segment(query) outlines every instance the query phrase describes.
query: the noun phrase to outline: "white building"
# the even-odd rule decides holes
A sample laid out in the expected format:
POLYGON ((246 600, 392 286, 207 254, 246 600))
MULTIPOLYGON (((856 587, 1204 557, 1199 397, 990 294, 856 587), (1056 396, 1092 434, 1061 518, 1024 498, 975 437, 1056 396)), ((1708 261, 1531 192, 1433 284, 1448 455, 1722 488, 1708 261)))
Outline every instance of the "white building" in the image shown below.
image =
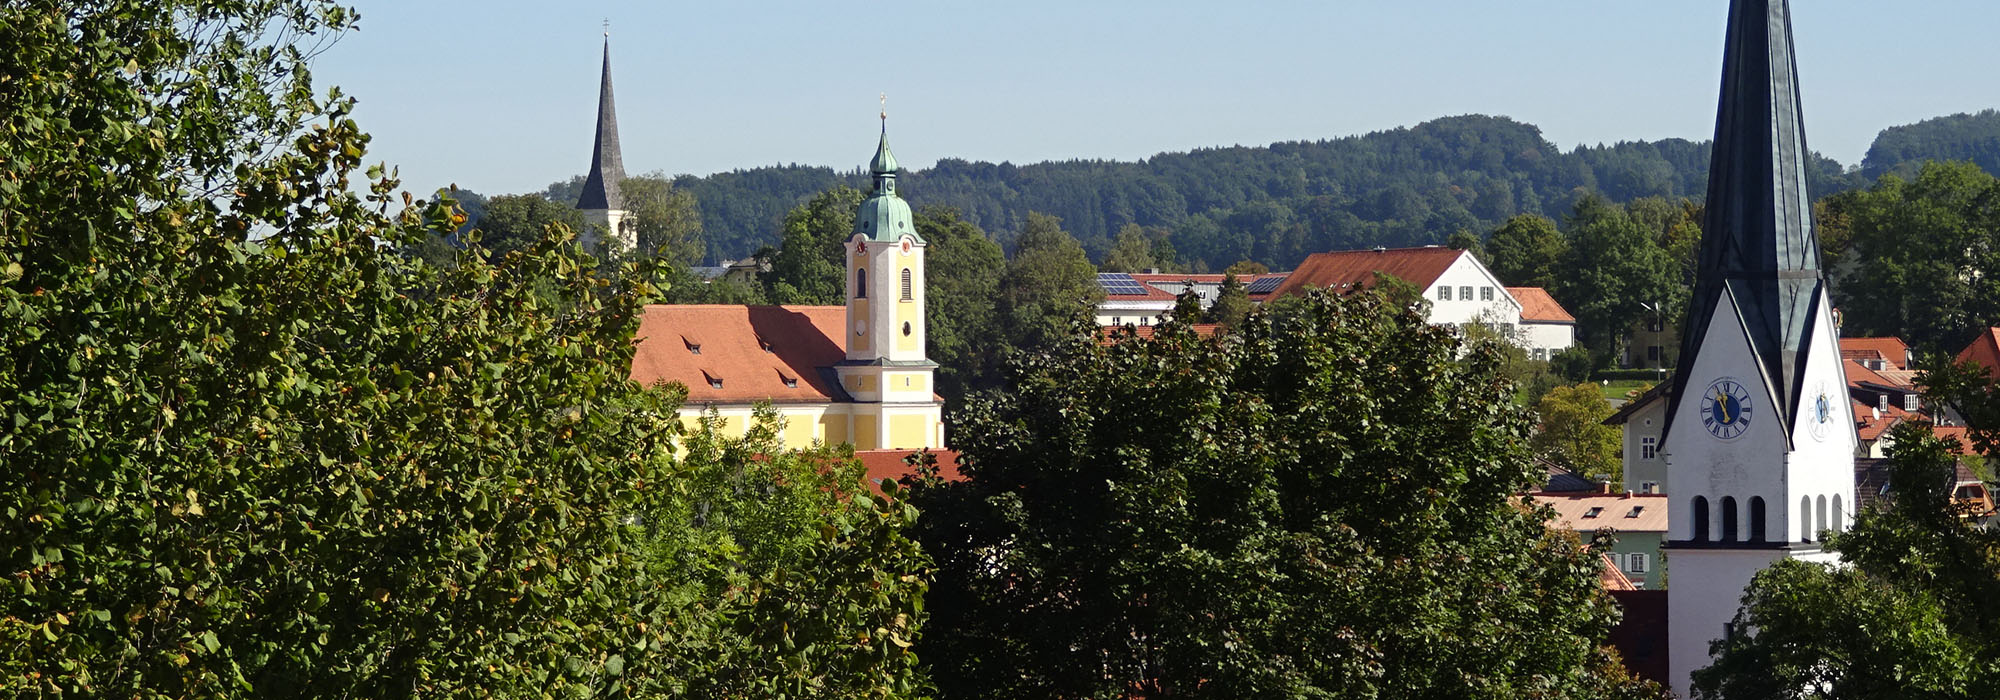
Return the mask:
POLYGON ((1688 697, 1692 672, 1710 664, 1709 642, 1730 634, 1756 634, 1729 626, 1746 587, 1757 572, 1782 558, 1832 564, 1838 555, 1820 548, 1821 532, 1845 530, 1854 500, 1855 426, 1805 181, 1807 159, 1787 0, 1735 0, 1731 3, 1721 95, 1696 283, 1684 331, 1684 349, 1667 398, 1660 444, 1672 507, 1666 552, 1672 568, 1668 592, 1670 681, 1675 691, 1688 697))
MULTIPOLYGON (((1208 309, 1220 295, 1226 274, 1142 273, 1099 273, 1098 282, 1106 295, 1095 313, 1097 325, 1106 327, 1126 325, 1143 326, 1155 325, 1163 321, 1174 309, 1179 295, 1190 291, 1197 295, 1202 309, 1208 309)), ((1237 280, 1244 285, 1251 301, 1260 302, 1271 295, 1287 275, 1283 273, 1240 275, 1237 280)))
POLYGON ((1541 359, 1574 345, 1574 318, 1541 288, 1508 288, 1470 252, 1437 246, 1415 248, 1338 251, 1311 255, 1271 291, 1270 298, 1304 293, 1309 287, 1344 293, 1372 286, 1378 273, 1399 279, 1418 288, 1430 305, 1428 321, 1438 325, 1464 326, 1477 323, 1494 327, 1541 359))

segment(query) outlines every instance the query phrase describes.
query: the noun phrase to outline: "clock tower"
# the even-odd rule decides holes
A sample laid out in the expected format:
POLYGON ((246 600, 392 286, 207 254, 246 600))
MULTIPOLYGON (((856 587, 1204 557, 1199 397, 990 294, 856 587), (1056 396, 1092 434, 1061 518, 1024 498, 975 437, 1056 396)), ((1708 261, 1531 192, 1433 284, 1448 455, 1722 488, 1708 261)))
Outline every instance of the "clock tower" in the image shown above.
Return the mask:
POLYGON ((1787 0, 1732 0, 1697 279, 1683 332, 1684 347, 1673 383, 1663 442, 1672 511, 1667 545, 1671 683, 1685 696, 1692 671, 1708 665, 1711 640, 1745 632, 1727 628, 1754 573, 1783 558, 1832 563, 1838 556, 1820 549, 1821 532, 1844 530, 1852 504, 1856 436, 1806 184, 1807 158, 1787 0))
POLYGON ((855 211, 854 232, 846 243, 847 279, 846 359, 835 368, 843 389, 853 400, 853 444, 860 450, 942 448, 941 407, 932 383, 936 366, 926 357, 924 240, 915 230, 910 206, 897 195, 896 182, 899 168, 887 142, 885 113, 883 134, 870 166, 875 189, 855 211))

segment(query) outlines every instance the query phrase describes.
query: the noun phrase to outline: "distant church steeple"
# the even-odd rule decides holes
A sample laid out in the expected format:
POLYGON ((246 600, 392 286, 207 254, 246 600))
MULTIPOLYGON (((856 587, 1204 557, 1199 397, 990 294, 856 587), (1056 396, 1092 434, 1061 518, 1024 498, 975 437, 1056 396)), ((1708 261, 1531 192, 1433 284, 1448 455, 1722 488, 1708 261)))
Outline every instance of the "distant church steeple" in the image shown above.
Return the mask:
MULTIPOLYGON (((1787 0, 1732 3, 1696 285, 1684 340, 1683 365, 1698 353, 1720 296, 1729 295, 1741 312, 1754 355, 1771 384, 1773 416, 1788 426, 1796 425, 1803 391, 1802 374, 1812 349, 1809 344, 1826 288, 1805 174, 1807 154, 1787 0)), ((1673 404, 1688 396, 1688 373, 1675 377, 1673 404)))
POLYGON ((576 207, 585 214, 587 227, 594 229, 585 232, 585 244, 601 249, 603 241, 616 240, 623 251, 631 249, 635 242, 626 222, 626 213, 619 185, 625 177, 617 128, 608 44, 609 30, 606 22, 600 92, 591 164, 576 207))
POLYGON ((1726 635, 1756 633, 1730 627, 1738 602, 1756 572, 1779 560, 1837 563, 1838 555, 1821 547, 1821 533, 1846 529, 1854 500, 1854 457, 1858 443, 1806 186, 1807 161, 1788 0, 1732 0, 1697 280, 1684 327, 1684 349, 1675 374, 1662 437, 1671 507, 1667 542, 1670 682, 1685 697, 1691 672, 1709 664, 1709 642, 1726 635))

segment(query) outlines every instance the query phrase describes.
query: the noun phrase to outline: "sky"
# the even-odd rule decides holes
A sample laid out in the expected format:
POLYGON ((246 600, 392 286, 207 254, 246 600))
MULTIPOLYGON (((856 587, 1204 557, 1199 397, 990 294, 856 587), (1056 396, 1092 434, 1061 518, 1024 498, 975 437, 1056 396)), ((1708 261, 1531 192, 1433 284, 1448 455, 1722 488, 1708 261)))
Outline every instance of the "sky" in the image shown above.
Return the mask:
MULTIPOLYGON (((1195 148, 1340 138, 1466 113, 1502 115, 1538 126, 1557 147, 1674 137, 1703 141, 1713 133, 1727 0, 1321 0, 1309 2, 1061 0, 825 2, 764 0, 704 2, 349 0, 362 24, 314 61, 315 79, 359 99, 355 117, 373 137, 369 159, 399 167, 405 188, 422 193, 451 183, 484 194, 528 192, 583 172, 589 165, 606 20, 624 160, 628 173, 697 174, 791 163, 858 169, 874 153, 880 94, 887 94, 891 143, 905 168, 924 168, 941 158, 1021 163, 1076 159, 1132 160, 1195 148)), ((1856 165, 1881 129, 1937 116, 2000 107, 1999 3, 1964 0, 1797 0, 1793 16, 1809 146, 1845 164, 1856 165)))

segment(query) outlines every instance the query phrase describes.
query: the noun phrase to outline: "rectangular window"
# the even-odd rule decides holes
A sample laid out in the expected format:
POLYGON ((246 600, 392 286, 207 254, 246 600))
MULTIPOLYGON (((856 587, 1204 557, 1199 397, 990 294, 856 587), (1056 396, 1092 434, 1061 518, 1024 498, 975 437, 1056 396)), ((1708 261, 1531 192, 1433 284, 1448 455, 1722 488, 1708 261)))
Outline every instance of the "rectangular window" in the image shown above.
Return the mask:
POLYGON ((1473 287, 1469 286, 1461 286, 1459 289, 1459 295, 1462 300, 1470 301, 1473 297, 1473 287))
POLYGON ((1661 346, 1655 345, 1649 345, 1647 354, 1649 361, 1658 362, 1661 358, 1662 350, 1661 346))
POLYGON ((1443 301, 1448 301, 1452 299, 1452 288, 1449 286, 1439 286, 1437 289, 1437 299, 1443 301))
POLYGON ((1606 554, 1614 568, 1624 568, 1624 555, 1617 552, 1607 552, 1606 554))
POLYGON ((1648 321, 1647 329, 1651 332, 1662 332, 1664 329, 1664 324, 1662 320, 1656 318, 1648 321))
POLYGON ((1113 317, 1112 321, 1112 325, 1122 325, 1122 317, 1113 317))
POLYGON ((1641 438, 1642 459, 1649 460, 1655 459, 1657 454, 1657 438, 1652 436, 1647 436, 1641 438))
POLYGON ((1920 396, 1914 393, 1905 395, 1904 400, 1904 410, 1913 412, 1920 410, 1920 396))
POLYGON ((1533 359, 1540 361, 1544 361, 1548 359, 1548 352, 1546 348, 1535 348, 1533 352, 1533 359))
POLYGON ((1627 556, 1627 571, 1631 573, 1637 573, 1641 574, 1648 573, 1649 569, 1649 556, 1643 553, 1633 553, 1627 556))
POLYGON ((1495 297, 1494 287, 1489 286, 1485 286, 1481 288, 1480 297, 1481 295, 1481 301, 1493 301, 1495 297))

